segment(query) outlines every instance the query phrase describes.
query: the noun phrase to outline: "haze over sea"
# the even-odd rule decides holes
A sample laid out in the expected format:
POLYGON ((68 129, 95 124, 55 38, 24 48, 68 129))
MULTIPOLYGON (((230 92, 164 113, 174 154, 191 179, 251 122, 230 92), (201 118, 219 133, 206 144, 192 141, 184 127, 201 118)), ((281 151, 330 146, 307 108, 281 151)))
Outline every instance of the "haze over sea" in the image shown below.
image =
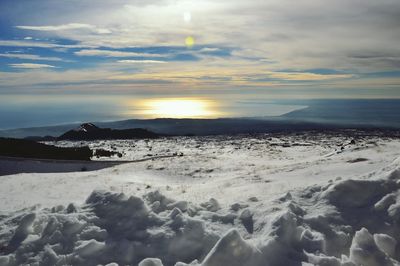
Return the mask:
POLYGON ((258 118, 274 118, 278 117, 310 122, 325 123, 342 123, 352 125, 364 124, 373 126, 400 127, 400 100, 396 99, 336 99, 292 100, 258 100, 254 99, 233 101, 191 97, 181 98, 137 99, 118 96, 103 96, 97 97, 83 96, 78 99, 67 96, 63 97, 51 97, 41 98, 33 96, 30 98, 18 96, 5 96, 0 98, 0 129, 6 129, 58 125, 75 123, 113 121, 129 119, 176 118, 237 118, 241 117, 258 118), (179 112, 184 108, 184 114, 179 112))

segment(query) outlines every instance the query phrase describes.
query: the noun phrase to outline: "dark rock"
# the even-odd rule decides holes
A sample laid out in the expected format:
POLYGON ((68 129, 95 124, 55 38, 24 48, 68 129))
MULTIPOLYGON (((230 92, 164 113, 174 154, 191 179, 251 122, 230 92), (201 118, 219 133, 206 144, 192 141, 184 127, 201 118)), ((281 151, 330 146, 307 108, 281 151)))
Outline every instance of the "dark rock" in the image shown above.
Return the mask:
POLYGON ((98 140, 105 139, 103 140, 118 139, 141 139, 156 138, 160 136, 153 132, 140 128, 129 129, 119 130, 108 128, 100 128, 90 123, 83 124, 76 129, 68 131, 56 139, 61 140, 98 140))
POLYGON ((48 145, 40 143, 34 141, 18 139, 8 139, 0 138, 0 156, 17 157, 39 159, 45 159, 68 160, 84 160, 89 161, 93 154, 91 150, 87 146, 81 147, 77 147, 65 148, 48 145))

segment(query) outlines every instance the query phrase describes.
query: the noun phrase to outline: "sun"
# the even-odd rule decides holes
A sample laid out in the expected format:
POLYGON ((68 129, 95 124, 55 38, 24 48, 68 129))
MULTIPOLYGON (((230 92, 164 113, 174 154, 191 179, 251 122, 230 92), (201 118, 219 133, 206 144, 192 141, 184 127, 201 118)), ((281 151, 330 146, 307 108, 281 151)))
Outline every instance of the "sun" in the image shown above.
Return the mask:
POLYGON ((184 11, 183 18, 186 23, 190 23, 191 21, 191 19, 192 17, 190 12, 186 11, 185 13, 184 11))

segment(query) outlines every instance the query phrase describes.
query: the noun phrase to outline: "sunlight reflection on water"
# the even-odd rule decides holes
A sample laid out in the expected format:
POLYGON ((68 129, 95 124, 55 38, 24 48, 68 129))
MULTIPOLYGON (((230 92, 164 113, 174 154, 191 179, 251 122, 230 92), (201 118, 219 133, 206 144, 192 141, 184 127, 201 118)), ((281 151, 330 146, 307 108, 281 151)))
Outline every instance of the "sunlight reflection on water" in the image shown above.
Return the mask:
POLYGON ((213 100, 198 98, 151 98, 153 99, 133 100, 128 101, 131 111, 130 111, 132 115, 148 118, 214 118, 224 115, 219 109, 218 102, 213 100))

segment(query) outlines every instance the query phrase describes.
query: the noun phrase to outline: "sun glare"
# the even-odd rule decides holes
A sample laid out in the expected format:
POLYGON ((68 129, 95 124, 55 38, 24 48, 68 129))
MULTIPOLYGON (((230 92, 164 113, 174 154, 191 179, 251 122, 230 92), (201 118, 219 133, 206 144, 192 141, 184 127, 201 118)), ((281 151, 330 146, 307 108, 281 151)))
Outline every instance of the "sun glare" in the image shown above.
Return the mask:
POLYGON ((147 117, 158 118, 205 118, 214 117, 218 114, 214 109, 216 103, 210 100, 190 98, 168 98, 166 99, 155 99, 143 100, 139 103, 139 107, 141 110, 141 114, 147 117))

